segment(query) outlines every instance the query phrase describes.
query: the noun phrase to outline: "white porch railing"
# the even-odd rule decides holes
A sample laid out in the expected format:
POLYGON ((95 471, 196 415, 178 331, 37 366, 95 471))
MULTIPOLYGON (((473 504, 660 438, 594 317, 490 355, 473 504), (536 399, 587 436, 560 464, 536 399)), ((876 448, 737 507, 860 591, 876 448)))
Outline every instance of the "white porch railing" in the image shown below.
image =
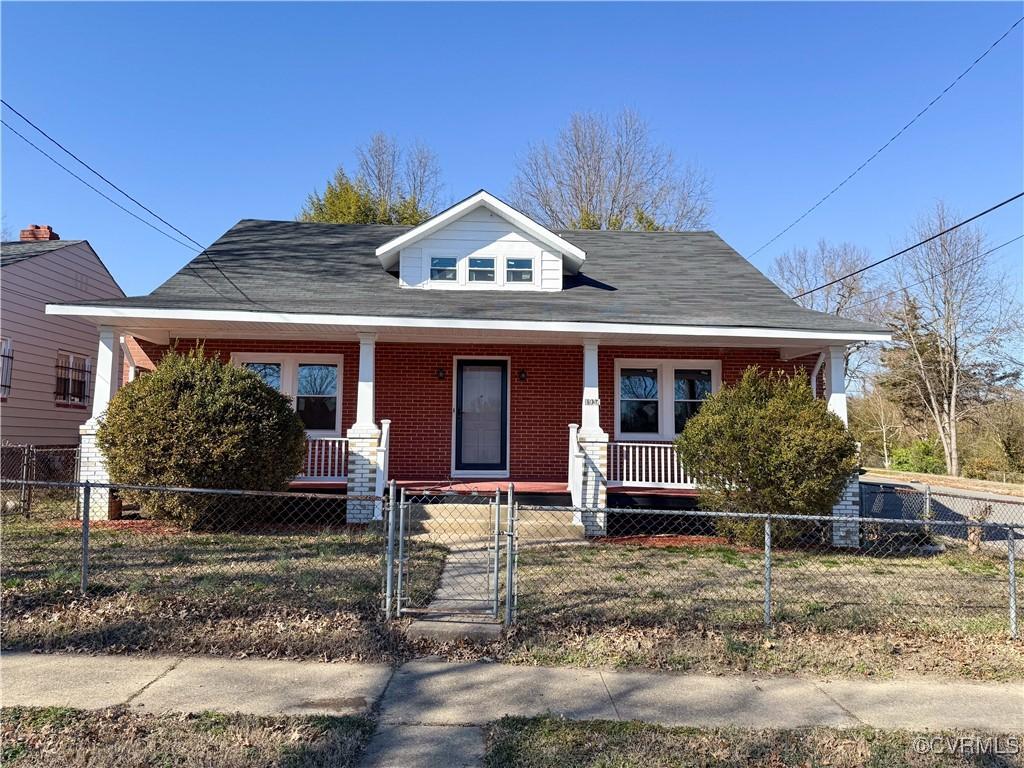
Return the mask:
POLYGON ((348 438, 336 437, 309 437, 306 442, 306 459, 302 471, 296 479, 305 482, 344 482, 347 478, 348 438))
POLYGON ((382 496, 389 480, 388 474, 389 468, 389 439, 390 425, 391 421, 387 419, 382 419, 381 424, 381 432, 376 461, 375 486, 375 494, 378 498, 382 496))
POLYGON ((608 458, 608 486, 646 487, 651 488, 696 488, 696 483, 680 462, 673 443, 610 442, 608 458))

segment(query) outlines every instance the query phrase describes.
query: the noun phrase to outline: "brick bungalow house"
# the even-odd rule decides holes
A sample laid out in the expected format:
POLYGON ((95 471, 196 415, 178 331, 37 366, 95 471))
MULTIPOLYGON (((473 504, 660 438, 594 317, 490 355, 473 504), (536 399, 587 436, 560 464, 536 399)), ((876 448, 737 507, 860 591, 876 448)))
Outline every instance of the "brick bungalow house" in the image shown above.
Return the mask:
MULTIPOLYGON (((173 343, 183 348, 202 343, 207 353, 257 371, 269 384, 292 396, 309 435, 308 461, 297 485, 346 485, 350 495, 380 493, 387 479, 412 487, 492 488, 513 481, 519 491, 563 497, 575 506, 595 511, 654 495, 693 494, 694 484, 676 458, 670 442, 707 394, 734 381, 749 364, 808 376, 834 412, 846 419, 844 352, 848 344, 888 340, 885 329, 801 308, 713 232, 551 231, 482 190, 415 227, 242 220, 150 295, 47 307, 51 314, 87 317, 100 328, 93 418, 82 428, 83 479, 106 479, 94 445, 96 423, 118 383, 117 340, 123 334, 139 340, 132 365, 151 366, 173 343)), ((855 512, 853 482, 842 509, 855 512)), ((353 519, 375 514, 349 504, 353 519)))

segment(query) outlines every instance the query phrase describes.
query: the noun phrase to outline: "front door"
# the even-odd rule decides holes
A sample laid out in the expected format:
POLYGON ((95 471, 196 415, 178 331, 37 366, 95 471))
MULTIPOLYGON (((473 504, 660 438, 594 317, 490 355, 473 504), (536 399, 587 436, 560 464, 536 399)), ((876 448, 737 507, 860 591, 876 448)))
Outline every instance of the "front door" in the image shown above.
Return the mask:
POLYGON ((507 472, 508 375, 507 362, 492 360, 459 360, 457 364, 455 407, 455 471, 507 472))

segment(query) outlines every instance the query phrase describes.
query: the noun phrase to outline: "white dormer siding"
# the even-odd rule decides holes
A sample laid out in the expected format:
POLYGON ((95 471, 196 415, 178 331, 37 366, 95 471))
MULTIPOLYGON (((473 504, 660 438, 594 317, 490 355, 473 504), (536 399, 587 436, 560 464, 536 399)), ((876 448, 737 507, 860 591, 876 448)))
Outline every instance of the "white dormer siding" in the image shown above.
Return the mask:
MULTIPOLYGON (((548 249, 534 237, 485 207, 478 207, 400 251, 399 264, 400 286, 407 288, 454 290, 486 290, 561 291, 563 267, 561 255, 548 249), (434 259, 454 260, 454 279, 431 279, 431 269, 434 259), (491 261, 470 262, 477 259, 493 260, 494 281, 471 280, 471 266, 478 266, 477 276, 484 276, 491 261), (531 270, 530 279, 525 281, 523 269, 529 263, 531 270), (517 275, 520 280, 509 280, 517 275)), ((435 264, 447 266, 453 262, 443 261, 435 264)))

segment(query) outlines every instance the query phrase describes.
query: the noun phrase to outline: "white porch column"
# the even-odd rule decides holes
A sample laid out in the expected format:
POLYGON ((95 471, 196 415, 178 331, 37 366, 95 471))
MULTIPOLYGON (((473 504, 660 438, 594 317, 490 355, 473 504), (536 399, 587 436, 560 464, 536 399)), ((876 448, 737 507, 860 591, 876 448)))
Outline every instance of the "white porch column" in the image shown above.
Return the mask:
POLYGON ((602 535, 606 534, 607 478, 608 436, 602 429, 600 423, 600 400, 598 367, 599 345, 597 339, 586 339, 583 346, 583 394, 581 424, 578 435, 580 449, 584 455, 581 494, 583 512, 580 518, 588 535, 602 535))
POLYGON ((848 424, 847 403, 845 384, 845 346, 830 346, 827 351, 827 358, 825 362, 825 383, 828 396, 828 408, 842 419, 844 424, 848 424))
MULTIPOLYGON (((828 408, 842 419, 844 424, 848 424, 847 399, 845 385, 845 346, 830 346, 825 354, 825 386, 828 398, 828 408)), ((831 512, 834 517, 860 517, 860 501, 859 474, 855 472, 849 479, 840 499, 831 512)), ((832 534, 833 545, 839 547, 858 547, 860 542, 860 532, 859 523, 851 520, 845 520, 833 523, 832 534)))
MULTIPOLYGON (((119 387, 121 375, 120 336, 115 328, 102 325, 99 329, 99 338, 93 373, 94 379, 92 417, 79 427, 80 438, 79 481, 98 483, 109 483, 110 479, 104 459, 97 445, 96 434, 109 403, 119 387)), ((90 498, 90 519, 107 519, 109 515, 109 489, 91 489, 90 498)))
POLYGON ((376 476, 378 464, 378 452, 381 432, 375 421, 375 347, 376 335, 371 333, 359 334, 359 368, 356 411, 356 421, 347 432, 348 448, 347 492, 349 499, 347 510, 347 522, 359 523, 368 522, 373 519, 377 508, 373 498, 376 491, 376 476))

